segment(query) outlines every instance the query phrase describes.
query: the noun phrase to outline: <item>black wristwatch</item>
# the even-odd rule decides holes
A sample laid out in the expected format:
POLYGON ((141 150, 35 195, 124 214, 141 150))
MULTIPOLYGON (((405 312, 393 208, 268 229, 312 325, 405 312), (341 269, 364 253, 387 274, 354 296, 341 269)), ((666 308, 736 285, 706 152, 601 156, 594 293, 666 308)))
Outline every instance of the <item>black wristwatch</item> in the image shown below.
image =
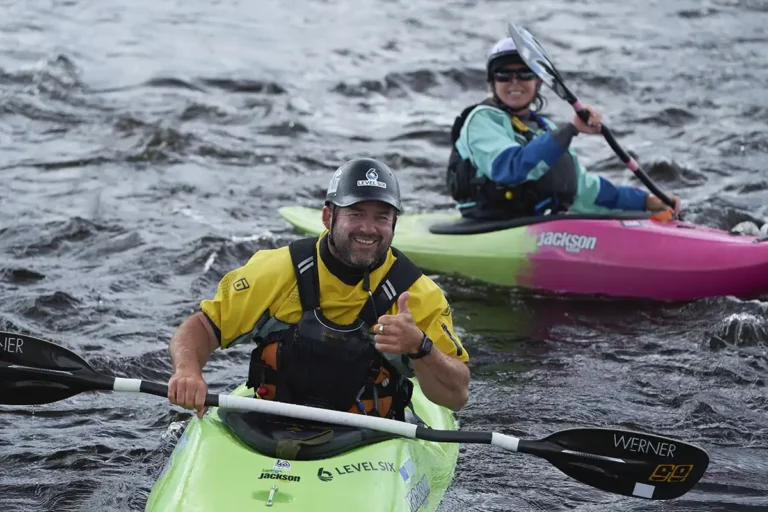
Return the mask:
POLYGON ((413 354, 408 354, 409 359, 419 359, 424 357, 430 354, 433 348, 433 342, 425 333, 424 335, 421 344, 417 353, 413 354))

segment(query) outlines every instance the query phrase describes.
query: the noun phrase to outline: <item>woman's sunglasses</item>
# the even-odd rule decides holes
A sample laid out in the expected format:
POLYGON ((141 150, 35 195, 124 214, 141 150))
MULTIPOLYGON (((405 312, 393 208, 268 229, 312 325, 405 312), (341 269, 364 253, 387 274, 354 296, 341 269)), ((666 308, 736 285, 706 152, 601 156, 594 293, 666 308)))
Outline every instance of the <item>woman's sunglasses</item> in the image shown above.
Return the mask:
POLYGON ((502 69, 494 71, 493 76, 494 80, 500 82, 507 82, 511 81, 515 77, 521 81, 529 81, 535 79, 537 75, 533 71, 525 69, 521 69, 509 70, 502 69))

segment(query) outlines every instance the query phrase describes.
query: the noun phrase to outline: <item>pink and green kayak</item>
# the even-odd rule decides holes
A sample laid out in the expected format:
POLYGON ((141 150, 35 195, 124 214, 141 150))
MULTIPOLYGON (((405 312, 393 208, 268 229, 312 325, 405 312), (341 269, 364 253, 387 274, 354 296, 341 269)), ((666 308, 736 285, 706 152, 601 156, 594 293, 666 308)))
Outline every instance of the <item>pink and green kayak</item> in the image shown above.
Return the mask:
MULTIPOLYGON (((448 275, 456 275, 496 285, 524 288, 540 292, 678 301, 685 301, 718 296, 757 297, 768 293, 768 238, 736 234, 680 221, 659 221, 650 219, 645 212, 626 212, 609 216, 568 214, 500 221, 470 221, 451 211, 404 214, 398 220, 393 244, 423 270, 448 275)), ((303 234, 317 235, 324 230, 319 209, 291 205, 278 210, 282 217, 303 234)))

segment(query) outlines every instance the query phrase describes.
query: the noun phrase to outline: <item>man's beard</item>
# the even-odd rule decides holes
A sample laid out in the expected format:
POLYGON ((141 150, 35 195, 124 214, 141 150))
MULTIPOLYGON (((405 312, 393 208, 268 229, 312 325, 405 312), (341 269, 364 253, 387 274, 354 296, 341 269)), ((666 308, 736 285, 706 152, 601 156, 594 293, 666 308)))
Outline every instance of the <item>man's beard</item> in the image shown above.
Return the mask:
POLYGON ((333 248, 336 256, 341 262, 352 268, 362 270, 370 267, 375 263, 381 261, 385 258, 392 241, 392 235, 388 240, 384 239, 379 235, 367 235, 360 233, 352 233, 346 237, 334 226, 331 237, 329 241, 333 248), (377 246, 374 252, 366 251, 365 253, 353 246, 354 242, 353 237, 365 240, 375 240, 377 246))

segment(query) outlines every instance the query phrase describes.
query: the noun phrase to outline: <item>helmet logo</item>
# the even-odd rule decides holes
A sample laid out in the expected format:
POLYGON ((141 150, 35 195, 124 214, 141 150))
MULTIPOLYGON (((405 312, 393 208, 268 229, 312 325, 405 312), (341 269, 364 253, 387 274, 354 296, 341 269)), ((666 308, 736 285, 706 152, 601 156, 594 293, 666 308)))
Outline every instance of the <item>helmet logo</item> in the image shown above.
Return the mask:
POLYGON ((378 181, 378 173, 375 168, 371 167, 366 173, 366 180, 357 180, 357 187, 368 186, 374 186, 386 189, 388 184, 378 181))
POLYGON ((328 189, 326 194, 331 194, 337 192, 339 182, 341 177, 342 171, 340 168, 334 174, 330 181, 328 189))

